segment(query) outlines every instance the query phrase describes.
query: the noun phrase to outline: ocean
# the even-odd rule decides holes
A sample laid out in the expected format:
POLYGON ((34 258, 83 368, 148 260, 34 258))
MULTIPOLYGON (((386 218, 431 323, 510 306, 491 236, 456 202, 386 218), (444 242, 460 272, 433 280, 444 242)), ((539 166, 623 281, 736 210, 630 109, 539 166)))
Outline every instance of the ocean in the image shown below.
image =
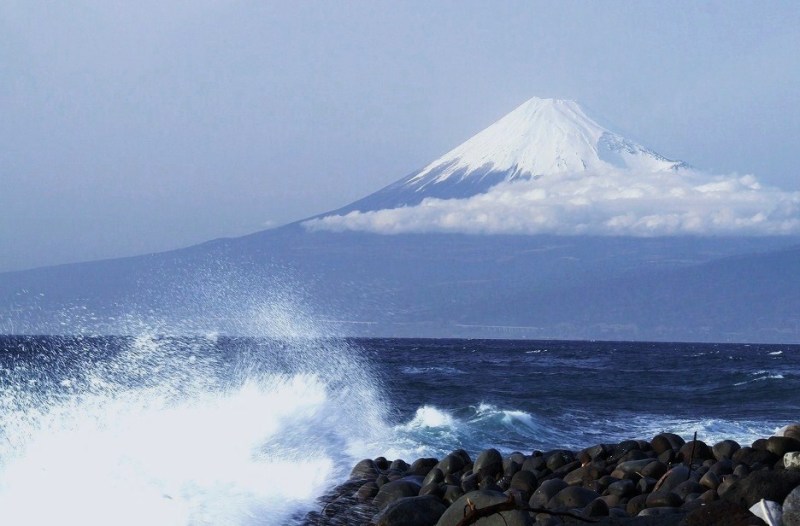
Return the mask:
POLYGON ((279 337, 168 336, 146 331, 138 335, 122 337, 0 336, 0 515, 5 523, 20 525, 64 524, 101 525, 280 525, 297 523, 326 490, 345 479, 360 458, 383 456, 411 461, 424 456, 442 456, 460 447, 473 454, 492 446, 503 452, 575 448, 633 438, 647 439, 664 430, 712 443, 727 437, 746 444, 800 418, 800 346, 782 345, 475 340, 361 339, 330 338, 296 332, 279 337))

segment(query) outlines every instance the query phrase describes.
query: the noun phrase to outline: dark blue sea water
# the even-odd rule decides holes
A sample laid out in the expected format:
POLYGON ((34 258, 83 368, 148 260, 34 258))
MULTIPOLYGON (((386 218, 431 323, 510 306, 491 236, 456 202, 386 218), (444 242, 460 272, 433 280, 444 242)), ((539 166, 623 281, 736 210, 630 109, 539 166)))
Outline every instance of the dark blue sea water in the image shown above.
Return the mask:
POLYGON ((460 447, 473 453, 490 446, 505 451, 579 447, 631 438, 648 438, 665 430, 711 442, 730 437, 746 444, 800 418, 800 346, 453 340, 350 340, 310 337, 300 332, 282 338, 172 337, 144 334, 134 337, 0 337, 0 511, 12 524, 49 524, 75 518, 80 524, 225 525, 288 524, 300 511, 315 507, 315 498, 346 476, 354 462, 364 457, 414 458, 441 455, 460 447))

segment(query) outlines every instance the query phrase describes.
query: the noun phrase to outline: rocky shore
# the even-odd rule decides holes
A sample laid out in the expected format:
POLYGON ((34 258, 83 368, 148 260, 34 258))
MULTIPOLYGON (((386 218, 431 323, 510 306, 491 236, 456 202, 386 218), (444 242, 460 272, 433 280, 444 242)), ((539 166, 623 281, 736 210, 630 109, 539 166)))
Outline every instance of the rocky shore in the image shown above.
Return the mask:
POLYGON ((468 526, 544 526, 588 524, 646 526, 677 526, 800 525, 800 424, 792 424, 771 437, 744 446, 729 439, 711 445, 697 439, 687 440, 673 433, 661 433, 649 440, 628 440, 614 444, 598 444, 579 451, 564 450, 517 452, 504 456, 494 449, 483 450, 474 459, 464 450, 454 451, 443 458, 420 458, 409 464, 403 460, 365 459, 355 465, 348 480, 321 498, 321 509, 303 517, 305 526, 468 526))

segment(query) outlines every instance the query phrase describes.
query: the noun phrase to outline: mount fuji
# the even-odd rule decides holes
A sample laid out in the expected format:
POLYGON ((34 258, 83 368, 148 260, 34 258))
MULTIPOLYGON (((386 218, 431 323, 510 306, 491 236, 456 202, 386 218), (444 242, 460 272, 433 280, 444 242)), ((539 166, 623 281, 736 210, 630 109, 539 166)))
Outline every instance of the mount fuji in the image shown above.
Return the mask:
POLYGON ((253 330, 260 309, 303 304, 324 334, 359 336, 641 340, 800 343, 800 195, 761 185, 752 175, 709 175, 683 162, 666 158, 597 124, 573 101, 533 98, 451 151, 397 182, 344 207, 274 229, 164 253, 0 274, 0 333, 73 334, 127 334, 147 327, 176 327, 194 333, 265 334, 263 325, 253 330))
POLYGON ((303 223, 309 230, 364 231, 387 234, 444 232, 474 234, 528 234, 640 236, 700 235, 767 235, 800 233, 800 195, 761 185, 753 175, 709 175, 677 160, 671 160, 594 122, 574 101, 533 98, 448 153, 419 170, 377 192, 333 212, 317 216, 303 223))
POLYGON ((683 162, 670 160, 640 145, 604 128, 588 117, 576 102, 567 100, 532 98, 490 126, 418 171, 364 198, 333 212, 343 214, 353 211, 367 211, 418 205, 424 198, 460 199, 487 192, 498 183, 523 180, 530 180, 570 173, 602 173, 614 168, 653 173, 677 170, 688 166, 683 162))

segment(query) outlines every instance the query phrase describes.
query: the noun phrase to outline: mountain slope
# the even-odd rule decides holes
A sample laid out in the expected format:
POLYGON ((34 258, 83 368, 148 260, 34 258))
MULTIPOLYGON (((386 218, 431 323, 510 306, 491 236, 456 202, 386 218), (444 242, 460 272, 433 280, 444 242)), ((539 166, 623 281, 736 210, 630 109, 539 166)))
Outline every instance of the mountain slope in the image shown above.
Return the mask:
POLYGON ((612 167, 647 172, 659 172, 675 170, 686 166, 684 162, 670 160, 604 128, 588 117, 575 101, 532 98, 490 126, 423 168, 371 195, 333 212, 341 215, 354 210, 365 211, 416 205, 425 198, 460 199, 488 191, 492 187, 503 181, 528 180, 565 173, 604 172, 612 167))

